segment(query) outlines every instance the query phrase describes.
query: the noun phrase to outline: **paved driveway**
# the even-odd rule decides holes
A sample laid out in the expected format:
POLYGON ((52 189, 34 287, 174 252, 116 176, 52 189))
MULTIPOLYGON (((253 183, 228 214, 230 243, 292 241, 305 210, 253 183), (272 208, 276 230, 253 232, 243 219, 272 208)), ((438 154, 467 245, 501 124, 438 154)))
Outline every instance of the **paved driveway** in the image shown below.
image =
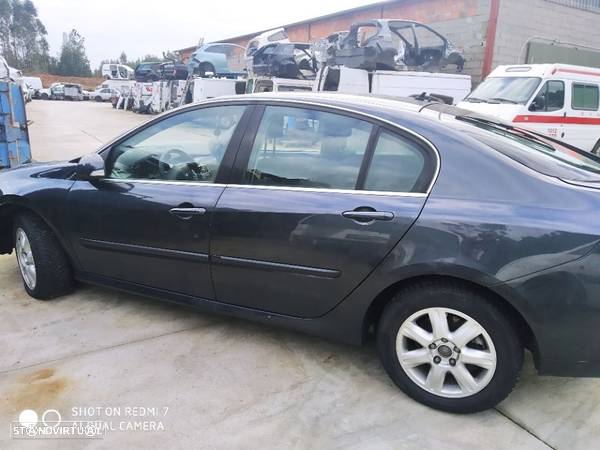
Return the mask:
MULTIPOLYGON (((291 332, 198 312, 178 306, 95 287, 83 286, 67 297, 48 302, 34 301, 23 292, 14 256, 0 256, 0 431, 0 448, 121 448, 136 446, 147 448, 173 448, 306 449, 310 448, 439 449, 542 449, 546 448, 583 449, 597 448, 600 435, 600 380, 548 378, 536 376, 529 358, 516 391, 498 409, 471 416, 457 416, 434 411, 412 401, 393 386, 378 362, 373 345, 358 349, 291 332), (39 412, 56 409, 64 420, 100 419, 113 427, 102 440, 10 440, 9 425, 25 408, 39 412)), ((94 149, 99 143, 147 118, 112 109, 108 104, 37 101, 29 105, 34 156, 38 159, 70 158, 94 149)))

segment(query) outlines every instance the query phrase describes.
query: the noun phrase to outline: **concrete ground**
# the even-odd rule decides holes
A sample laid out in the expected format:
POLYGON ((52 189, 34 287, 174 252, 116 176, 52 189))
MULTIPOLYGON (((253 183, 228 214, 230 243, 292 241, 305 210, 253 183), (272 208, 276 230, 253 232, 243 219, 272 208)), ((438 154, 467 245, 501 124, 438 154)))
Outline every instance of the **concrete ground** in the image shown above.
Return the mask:
MULTIPOLYGON (((600 435, 600 380, 537 377, 528 358, 517 390, 496 409, 470 416, 457 416, 434 411, 409 399, 391 383, 377 359, 373 346, 354 348, 287 331, 197 312, 181 307, 101 288, 82 286, 69 296, 44 303, 30 298, 24 292, 14 256, 0 256, 0 430, 0 448, 169 448, 310 449, 314 448, 391 449, 548 449, 595 449, 600 435), (161 431, 108 431, 103 440, 10 440, 8 426, 25 409, 59 411, 63 420, 89 419, 108 420, 115 428, 130 427, 133 421, 152 421, 161 431), (157 408, 147 417, 140 416, 142 410, 126 411, 127 407, 157 408)), ((39 160, 69 158, 93 150, 101 140, 106 140, 148 117, 113 110, 108 104, 37 101, 28 106, 34 155, 39 160)))

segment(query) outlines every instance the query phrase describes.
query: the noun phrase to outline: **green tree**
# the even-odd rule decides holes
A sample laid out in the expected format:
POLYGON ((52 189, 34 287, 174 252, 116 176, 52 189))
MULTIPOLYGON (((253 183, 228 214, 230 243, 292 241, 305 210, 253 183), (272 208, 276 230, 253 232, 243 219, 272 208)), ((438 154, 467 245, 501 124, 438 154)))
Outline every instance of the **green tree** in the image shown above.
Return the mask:
POLYGON ((55 72, 59 75, 72 76, 92 76, 90 64, 85 51, 84 39, 74 28, 68 35, 64 34, 63 37, 63 43, 55 72))
POLYGON ((47 71, 49 60, 49 46, 46 38, 47 32, 45 27, 38 17, 37 9, 31 0, 0 0, 0 51, 10 65, 26 71, 47 71))

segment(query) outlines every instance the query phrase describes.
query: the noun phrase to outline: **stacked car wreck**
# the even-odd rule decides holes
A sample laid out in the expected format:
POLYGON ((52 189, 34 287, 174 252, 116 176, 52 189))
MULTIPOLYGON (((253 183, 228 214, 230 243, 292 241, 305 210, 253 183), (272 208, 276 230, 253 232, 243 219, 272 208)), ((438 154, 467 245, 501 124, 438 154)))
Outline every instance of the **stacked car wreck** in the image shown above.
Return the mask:
MULTIPOLYGON (((291 42, 284 28, 267 31, 251 39, 245 48, 229 43, 221 42, 205 43, 201 40, 186 66, 172 55, 165 62, 151 61, 142 63, 132 71, 135 79, 131 85, 118 87, 120 98, 114 99, 113 106, 141 113, 159 113, 180 105, 201 101, 220 96, 247 93, 305 91, 335 91, 347 93, 418 97, 454 104, 464 99, 471 89, 471 78, 467 75, 461 74, 465 61, 460 51, 443 36, 431 28, 417 22, 405 20, 371 20, 352 24, 349 30, 339 32, 317 42, 291 42)), ((112 78, 113 72, 118 78, 131 72, 115 67, 106 67, 107 78, 112 78)))

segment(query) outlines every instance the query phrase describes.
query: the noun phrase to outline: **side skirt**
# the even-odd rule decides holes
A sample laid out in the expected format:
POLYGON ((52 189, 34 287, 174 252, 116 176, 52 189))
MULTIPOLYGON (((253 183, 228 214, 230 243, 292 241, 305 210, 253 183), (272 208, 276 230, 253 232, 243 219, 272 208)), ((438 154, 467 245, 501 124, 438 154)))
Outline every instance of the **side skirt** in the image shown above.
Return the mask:
POLYGON ((200 311, 234 317, 314 335, 330 340, 353 345, 362 345, 360 329, 353 333, 340 333, 340 327, 331 313, 317 318, 303 318, 283 315, 260 310, 220 302, 203 298, 194 297, 170 291, 150 287, 143 285, 84 272, 77 272, 75 276, 76 280, 85 283, 113 289, 190 307, 200 311))

